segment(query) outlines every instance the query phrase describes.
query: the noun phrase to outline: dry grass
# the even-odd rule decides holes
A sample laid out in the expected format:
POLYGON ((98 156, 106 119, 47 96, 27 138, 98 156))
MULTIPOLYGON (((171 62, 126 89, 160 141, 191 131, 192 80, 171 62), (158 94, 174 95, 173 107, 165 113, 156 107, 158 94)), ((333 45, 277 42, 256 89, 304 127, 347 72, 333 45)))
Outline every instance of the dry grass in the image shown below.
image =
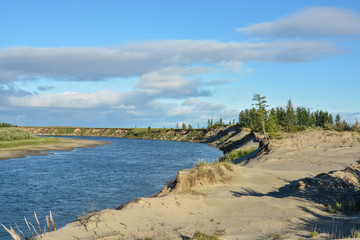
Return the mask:
MULTIPOLYGON (((37 223, 39 232, 38 232, 36 228, 31 222, 27 220, 25 216, 24 217, 25 222, 33 238, 34 237, 37 235, 41 235, 46 232, 46 227, 42 230, 39 220, 38 220, 36 212, 34 212, 34 216, 37 223)), ((2 224, 1 224, 5 230, 9 233, 14 240, 19 240, 28 239, 32 239, 30 238, 29 238, 19 229, 17 225, 16 226, 19 233, 18 234, 12 227, 8 228, 6 227, 2 224), (20 237, 19 232, 20 234, 25 238, 20 237)), ((51 223, 54 232, 56 229, 55 222, 54 222, 51 210, 49 216, 46 216, 47 226, 48 233, 49 232, 51 232, 50 224, 51 223), (50 218, 50 222, 49 221, 50 218)))
POLYGON ((194 187, 199 183, 201 184, 206 182, 213 183, 217 182, 218 181, 224 181, 229 180, 232 178, 226 174, 226 171, 233 171, 233 164, 230 162, 219 162, 219 161, 212 163, 207 163, 203 161, 199 161, 196 165, 195 168, 191 169, 188 178, 190 182, 190 187, 194 187))
POLYGON ((246 149, 236 149, 228 153, 221 157, 220 157, 218 161, 223 162, 232 162, 234 160, 249 154, 256 150, 258 148, 250 148, 246 149))

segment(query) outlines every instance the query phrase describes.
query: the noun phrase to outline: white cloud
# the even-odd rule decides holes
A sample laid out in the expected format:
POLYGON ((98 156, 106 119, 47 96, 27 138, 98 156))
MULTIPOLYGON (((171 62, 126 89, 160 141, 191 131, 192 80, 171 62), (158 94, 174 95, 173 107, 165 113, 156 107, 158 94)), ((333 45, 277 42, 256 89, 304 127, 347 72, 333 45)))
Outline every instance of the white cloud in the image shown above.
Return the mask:
POLYGON ((227 119, 231 119, 238 114, 237 110, 229 109, 225 106, 221 104, 214 104, 204 101, 200 101, 194 98, 189 98, 180 106, 168 110, 168 116, 177 116, 182 118, 180 119, 186 119, 186 121, 194 121, 203 122, 208 120, 206 119, 210 119, 219 120, 220 118, 227 119))
POLYGON ((23 47, 0 49, 0 83, 7 83, 18 80, 26 80, 33 81, 40 77, 44 78, 68 81, 98 81, 113 77, 120 77, 139 76, 172 66, 193 66, 185 68, 183 75, 195 74, 212 70, 201 66, 201 64, 235 63, 239 66, 244 61, 269 62, 296 62, 311 61, 338 54, 342 52, 336 45, 328 42, 304 41, 258 43, 221 42, 217 41, 195 40, 165 40, 145 43, 124 45, 117 48, 39 48, 23 47))
POLYGON ((212 86, 217 86, 229 83, 236 81, 236 79, 222 78, 220 78, 213 81, 211 81, 207 83, 205 84, 211 86, 214 85, 212 86))
POLYGON ((43 85, 45 86, 40 86, 36 89, 40 91, 45 91, 53 89, 55 89, 55 86, 43 85))
POLYGON ((28 96, 18 97, 11 96, 9 99, 10 104, 14 106, 29 107, 33 107, 40 108, 38 107, 57 108, 93 108, 105 105, 113 105, 118 103, 120 99, 120 94, 109 91, 98 91, 100 92, 90 93, 66 92, 58 94, 29 95, 28 96))
POLYGON ((198 98, 194 97, 190 97, 192 98, 189 98, 182 103, 183 106, 193 106, 199 101, 198 98))
POLYGON ((179 70, 176 68, 172 67, 168 67, 168 68, 161 69, 160 71, 153 71, 142 75, 138 84, 138 87, 141 88, 147 89, 176 90, 189 87, 189 85, 193 85, 195 83, 194 82, 187 79, 186 78, 179 75, 179 70))
POLYGON ((158 97, 175 98, 182 98, 190 96, 206 96, 211 95, 209 91, 200 89, 200 83, 195 79, 191 79, 190 76, 184 76, 188 74, 189 70, 192 71, 192 68, 183 67, 175 66, 171 66, 159 70, 150 72, 143 75, 140 77, 137 87, 143 89, 154 90, 158 95, 158 97))
POLYGON ((219 66, 223 67, 228 71, 230 71, 236 73, 241 73, 242 71, 242 67, 243 63, 240 61, 228 61, 226 62, 224 61, 220 63, 219 66))
POLYGON ((277 20, 255 24, 251 24, 246 27, 239 28, 238 31, 243 32, 246 36, 257 37, 282 38, 292 38, 296 37, 313 38, 325 38, 339 36, 343 36, 360 35, 360 16, 355 12, 346 9, 331 7, 310 7, 284 17, 276 19, 277 20))

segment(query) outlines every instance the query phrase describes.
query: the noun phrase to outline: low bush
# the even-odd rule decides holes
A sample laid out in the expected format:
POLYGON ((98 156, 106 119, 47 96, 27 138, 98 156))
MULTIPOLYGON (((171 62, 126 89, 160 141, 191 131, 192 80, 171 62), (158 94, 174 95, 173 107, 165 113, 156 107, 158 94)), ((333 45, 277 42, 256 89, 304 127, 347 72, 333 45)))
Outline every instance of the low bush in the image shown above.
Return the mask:
POLYGON ((233 161, 234 160, 249 154, 256 150, 256 148, 249 148, 247 149, 237 149, 230 152, 219 158, 218 161, 223 162, 233 161))
POLYGON ((18 140, 33 139, 37 137, 33 135, 26 131, 19 128, 13 127, 8 127, 4 128, 0 128, 0 141, 7 141, 18 140))
POLYGON ((192 237, 191 240, 220 240, 219 237, 213 235, 209 235, 204 233, 200 231, 195 231, 195 232, 192 237))

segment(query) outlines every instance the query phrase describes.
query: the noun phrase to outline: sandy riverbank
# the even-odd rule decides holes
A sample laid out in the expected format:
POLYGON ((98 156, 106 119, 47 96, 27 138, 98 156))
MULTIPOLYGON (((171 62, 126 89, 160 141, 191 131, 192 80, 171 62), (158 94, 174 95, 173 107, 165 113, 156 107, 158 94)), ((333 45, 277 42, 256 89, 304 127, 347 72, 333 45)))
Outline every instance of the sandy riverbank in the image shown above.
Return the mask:
POLYGON ((360 134, 348 132, 343 133, 320 131, 314 131, 291 134, 287 134, 283 140, 273 140, 269 146, 270 152, 249 161, 244 161, 240 164, 233 167, 231 171, 225 169, 212 171, 204 170, 210 178, 203 175, 197 180, 192 181, 193 170, 182 170, 177 177, 178 182, 176 188, 153 198, 141 198, 128 204, 120 210, 107 209, 86 215, 58 230, 35 239, 53 239, 97 239, 101 240, 120 239, 143 239, 147 237, 154 239, 188 239, 197 229, 209 234, 218 235, 222 239, 275 239, 291 239, 308 238, 313 230, 319 232, 321 237, 327 238, 331 233, 335 237, 349 236, 354 229, 359 229, 358 223, 360 216, 356 215, 347 216, 339 213, 329 213, 324 205, 310 200, 296 190, 296 183, 301 179, 314 176, 320 173, 335 170, 341 170, 360 159, 360 134))
POLYGON ((0 149, 0 160, 15 158, 20 158, 31 155, 40 155, 49 154, 53 151, 63 150, 68 151, 72 150, 76 148, 82 148, 93 147, 102 145, 109 144, 108 142, 104 141, 89 140, 69 138, 59 138, 59 141, 54 143, 36 144, 17 146, 19 147, 3 148, 0 149))

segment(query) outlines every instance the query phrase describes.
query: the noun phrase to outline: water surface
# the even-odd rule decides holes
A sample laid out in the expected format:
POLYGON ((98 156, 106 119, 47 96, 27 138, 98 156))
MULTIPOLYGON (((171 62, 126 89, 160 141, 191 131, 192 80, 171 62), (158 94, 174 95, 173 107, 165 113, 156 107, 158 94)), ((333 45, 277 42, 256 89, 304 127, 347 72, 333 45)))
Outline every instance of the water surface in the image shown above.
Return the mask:
MULTIPOLYGON (((107 208, 115 208, 122 203, 139 197, 150 196, 157 193, 164 186, 166 182, 176 177, 176 172, 182 169, 193 167, 200 158, 208 162, 214 161, 223 153, 219 150, 204 144, 182 142, 96 137, 75 137, 77 138, 98 140, 111 142, 111 144, 97 147, 78 149, 71 151, 54 151, 52 155, 40 156, 29 156, 25 158, 12 159, 0 161, 0 222, 6 226, 14 226, 16 222, 22 231, 27 229, 23 219, 24 215, 34 224, 36 224, 32 211, 36 211, 42 226, 45 227, 45 217, 51 209, 55 215, 54 219, 57 227, 61 227, 87 212, 107 208)), ((10 235, 1 226, 0 233, 0 239, 11 239, 10 235)))

